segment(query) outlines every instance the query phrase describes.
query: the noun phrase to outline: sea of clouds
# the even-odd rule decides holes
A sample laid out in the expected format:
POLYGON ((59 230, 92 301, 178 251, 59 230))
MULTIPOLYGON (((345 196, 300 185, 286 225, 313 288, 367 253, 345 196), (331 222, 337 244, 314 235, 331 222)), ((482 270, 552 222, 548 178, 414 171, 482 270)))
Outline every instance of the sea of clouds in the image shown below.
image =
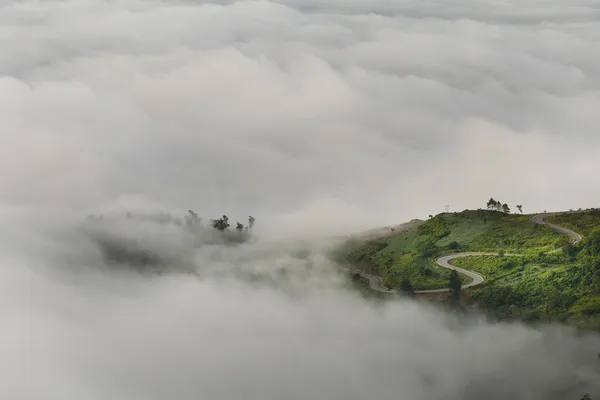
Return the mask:
POLYGON ((200 399, 576 399, 586 391, 600 397, 599 361, 600 339, 555 326, 540 331, 517 324, 489 324, 479 319, 460 321, 428 306, 404 301, 376 305, 356 295, 324 254, 331 243, 322 238, 436 214, 447 204, 453 209, 482 207, 490 196, 524 207, 525 212, 598 206, 600 140, 600 9, 594 1, 388 1, 352 2, 304 0, 222 2, 135 0, 0 0, 0 170, 0 372, 0 399, 113 399, 117 400, 200 399), (106 228, 115 238, 134 238, 169 261, 160 274, 109 264, 81 224, 89 214, 169 212, 182 217, 191 207, 206 220, 228 213, 233 222, 256 216, 255 241, 235 247, 199 241, 175 225, 127 221, 106 228))

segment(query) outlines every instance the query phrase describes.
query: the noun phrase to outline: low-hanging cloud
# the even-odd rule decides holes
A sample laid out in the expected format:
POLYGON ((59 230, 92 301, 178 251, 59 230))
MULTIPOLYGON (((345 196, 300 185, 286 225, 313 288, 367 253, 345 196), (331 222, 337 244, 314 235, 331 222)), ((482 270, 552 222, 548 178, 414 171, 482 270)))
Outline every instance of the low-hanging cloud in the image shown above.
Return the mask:
MULTIPOLYGON (((75 397, 89 399, 222 399, 337 398, 363 399, 369 396, 385 399, 555 399, 576 398, 585 391, 597 394, 600 369, 595 350, 600 347, 600 337, 559 327, 536 329, 518 324, 490 324, 476 318, 462 320, 425 305, 407 301, 370 303, 349 290, 342 274, 308 242, 303 244, 260 241, 235 247, 202 243, 194 258, 195 271, 169 268, 148 275, 126 265, 109 267, 92 244, 94 240, 76 229, 51 233, 55 245, 36 255, 2 258, 3 271, 0 286, 3 338, 0 349, 3 356, 1 397, 29 399, 75 397), (302 256, 295 255, 297 249, 312 250, 302 256)), ((172 227, 144 225, 137 238, 142 248, 147 245, 170 262, 175 247, 185 259, 185 241, 161 240, 161 247, 153 246, 161 235, 177 236, 172 227)), ((134 231, 136 224, 125 228, 121 223, 105 229, 107 234, 120 235, 134 231)))
POLYGON ((330 243, 317 238, 406 221, 450 208, 478 208, 492 195, 530 211, 597 206, 599 198, 597 168, 600 85, 599 7, 591 2, 464 2, 206 1, 0 0, 0 146, 5 149, 0 160, 0 222, 0 285, 2 398, 45 399, 351 398, 438 399, 563 399, 598 391, 597 336, 578 336, 564 328, 533 329, 519 325, 491 325, 478 320, 462 321, 409 301, 376 306, 356 296, 324 253, 330 243), (255 215, 257 241, 230 247, 213 238, 197 238, 177 225, 143 221, 110 222, 99 230, 85 230, 86 214, 168 213, 182 217, 190 207, 206 221, 226 213, 234 223, 255 215), (144 271, 108 262, 97 240, 130 242, 160 258, 159 270, 144 271))
POLYGON ((69 1, 6 1, 1 11, 3 52, 0 56, 0 103, 3 148, 12 149, 0 161, 3 170, 12 171, 0 183, 5 203, 74 209, 97 209, 143 202, 176 209, 195 208, 207 217, 230 213, 243 220, 251 212, 282 232, 292 220, 322 221, 320 228, 339 231, 399 222, 441 211, 445 203, 456 209, 480 206, 491 194, 531 210, 594 207, 599 200, 594 176, 586 173, 596 167, 599 91, 597 26, 600 11, 590 2, 529 4, 512 2, 474 7, 462 2, 395 2, 343 3, 323 1, 237 2, 220 3, 181 1, 171 2, 126 0, 115 2, 69 1))

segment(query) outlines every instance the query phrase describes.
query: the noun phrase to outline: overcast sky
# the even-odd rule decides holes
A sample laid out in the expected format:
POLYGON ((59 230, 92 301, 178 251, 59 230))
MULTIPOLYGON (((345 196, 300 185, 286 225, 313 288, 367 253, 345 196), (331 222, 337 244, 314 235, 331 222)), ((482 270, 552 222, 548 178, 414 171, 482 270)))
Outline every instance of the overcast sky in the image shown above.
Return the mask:
MULTIPOLYGON (((132 274, 105 271, 98 250, 71 225, 89 213, 153 210, 183 213, 191 207, 206 219, 226 213, 235 221, 254 214, 261 238, 293 233, 324 235, 399 223, 444 211, 483 207, 491 196, 530 212, 600 206, 600 9, 597 1, 455 1, 364 1, 298 0, 225 2, 136 0, 0 0, 0 223, 0 373, 0 398, 29 400, 298 399, 554 399, 578 398, 582 387, 597 390, 599 338, 577 338, 562 329, 546 334, 519 325, 493 326, 481 322, 457 332, 456 321, 419 305, 400 303, 376 309, 341 289, 342 283, 319 252, 302 262, 289 255, 297 244, 267 241, 235 250, 205 246, 192 262, 206 279, 202 282, 180 274, 151 280, 132 274), (283 266, 294 271, 276 288, 250 286, 238 277, 251 273, 274 280, 283 266)), ((157 250, 178 254, 184 241, 170 227, 135 226, 157 250)))
POLYGON ((5 153, 0 160, 2 203, 9 207, 26 205, 84 211, 146 207, 177 210, 195 209, 205 218, 226 213, 238 220, 252 214, 272 227, 299 226, 344 230, 396 223, 444 211, 446 203, 453 210, 482 207, 491 195, 512 205, 523 204, 526 212, 597 206, 600 200, 598 169, 600 110, 600 9, 593 1, 546 2, 396 1, 350 2, 301 0, 269 2, 136 1, 3 1, 0 13, 2 52, 0 56, 0 140, 5 153))

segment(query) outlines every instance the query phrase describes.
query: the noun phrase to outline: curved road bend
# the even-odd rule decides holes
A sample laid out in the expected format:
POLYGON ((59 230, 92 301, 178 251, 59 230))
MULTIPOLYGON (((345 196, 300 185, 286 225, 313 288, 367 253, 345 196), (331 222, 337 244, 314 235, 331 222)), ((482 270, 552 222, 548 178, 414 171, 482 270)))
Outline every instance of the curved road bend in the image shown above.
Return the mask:
MULTIPOLYGON (((441 267, 450 269, 467 276, 471 278, 471 282, 462 286, 463 289, 473 287, 481 284, 485 280, 484 276, 476 272, 464 269, 450 264, 451 260, 464 257, 482 255, 499 255, 495 252, 466 252, 462 253, 456 253, 442 256, 436 259, 436 263, 441 267)), ((548 216, 562 214, 564 214, 559 212, 557 213, 548 213, 536 215, 529 218, 537 224, 545 225, 554 230, 570 237, 572 243, 577 243, 582 239, 581 235, 573 231, 563 227, 545 222, 544 218, 548 216)), ((377 276, 364 273, 359 271, 360 275, 369 281, 369 285, 372 290, 378 291, 384 293, 393 294, 398 293, 398 290, 390 290, 383 287, 381 278, 377 276)), ((440 288, 442 289, 418 290, 414 293, 441 293, 449 291, 449 288, 440 288)), ((505 254, 505 256, 523 256, 519 254, 505 254)), ((551 252, 560 251, 560 249, 551 251, 551 252)))
POLYGON ((575 232, 566 228, 553 224, 545 222, 544 219, 546 217, 556 215, 570 213, 569 211, 564 213, 550 213, 534 215, 530 219, 534 222, 538 224, 545 225, 554 230, 565 235, 569 236, 573 244, 577 243, 582 240, 582 236, 575 232))

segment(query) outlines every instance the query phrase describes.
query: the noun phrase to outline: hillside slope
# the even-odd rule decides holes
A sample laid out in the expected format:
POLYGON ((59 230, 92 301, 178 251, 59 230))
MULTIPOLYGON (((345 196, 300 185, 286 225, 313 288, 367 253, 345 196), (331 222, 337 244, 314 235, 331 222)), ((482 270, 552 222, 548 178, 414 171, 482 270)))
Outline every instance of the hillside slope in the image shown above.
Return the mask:
POLYGON ((591 210, 569 212, 550 216, 546 218, 547 222, 565 227, 576 231, 585 237, 595 230, 600 227, 600 209, 589 209, 591 210))
MULTIPOLYGON (((544 227, 531 222, 528 216, 505 214, 497 211, 477 210, 458 213, 448 213, 440 214, 420 224, 393 236, 366 241, 354 241, 346 243, 340 254, 340 258, 356 266, 362 271, 381 276, 384 286, 398 288, 404 280, 408 279, 416 289, 433 289, 443 287, 448 283, 449 271, 436 265, 435 257, 444 254, 468 251, 526 251, 535 253, 556 248, 568 243, 568 238, 544 227)), ((462 277, 463 282, 468 278, 462 277)))
POLYGON ((531 254, 525 257, 513 258, 482 256, 456 260, 455 264, 464 268, 476 271, 486 276, 486 284, 468 293, 468 297, 499 318, 519 318, 532 321, 547 321, 554 320, 596 328, 600 328, 600 225, 593 226, 600 214, 596 209, 582 212, 557 215, 547 218, 551 223, 582 231, 584 235, 582 240, 574 245, 567 244, 560 251, 549 254, 531 254))
POLYGON ((593 225, 600 219, 600 212, 595 210, 557 215, 547 217, 550 223, 581 230, 584 234, 583 240, 574 245, 570 244, 570 238, 542 225, 532 222, 527 215, 510 215, 494 211, 477 210, 442 214, 400 234, 366 242, 346 243, 344 259, 362 270, 382 277, 384 285, 397 289, 404 280, 409 280, 416 289, 429 289, 447 286, 449 272, 434 265, 435 258, 441 255, 469 251, 519 253, 523 257, 475 256, 451 260, 453 265, 479 273, 486 278, 485 284, 467 291, 465 299, 482 307, 498 318, 521 318, 528 321, 557 320, 591 326, 600 326, 600 230, 593 225))

